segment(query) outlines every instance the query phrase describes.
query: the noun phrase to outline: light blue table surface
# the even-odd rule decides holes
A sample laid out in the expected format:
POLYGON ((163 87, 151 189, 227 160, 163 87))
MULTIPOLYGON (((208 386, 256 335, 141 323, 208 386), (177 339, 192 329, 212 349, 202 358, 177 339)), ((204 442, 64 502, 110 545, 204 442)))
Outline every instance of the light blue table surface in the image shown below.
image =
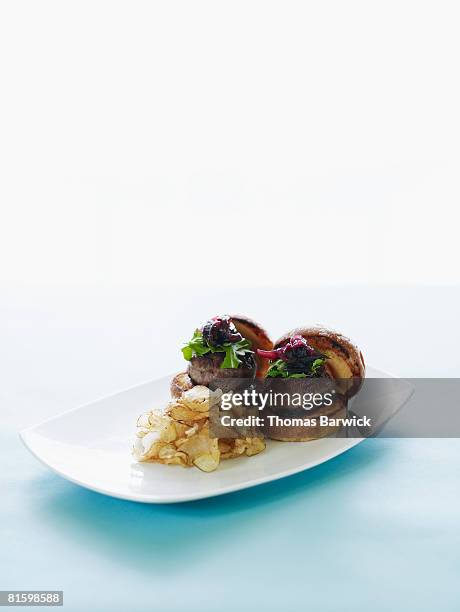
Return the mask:
POLYGON ((30 455, 18 438, 17 431, 76 406, 140 382, 176 371, 180 364, 178 347, 203 313, 225 312, 230 307, 262 320, 274 336, 299 323, 299 304, 305 304, 304 320, 323 321, 353 336, 362 348, 369 363, 402 376, 460 376, 458 356, 460 288, 365 288, 346 291, 340 288, 272 291, 256 290, 196 291, 185 306, 180 292, 129 291, 11 291, 0 303, 0 533, 0 589, 64 589, 66 612, 201 611, 245 612, 249 611, 459 612, 460 602, 460 440, 372 439, 320 467, 280 481, 218 498, 180 505, 150 506, 115 500, 84 490, 52 474, 30 455), (447 333, 425 333, 441 329, 447 333))
POLYGON ((339 457, 307 472, 245 491, 198 502, 164 506, 144 505, 113 499, 80 488, 49 472, 30 455, 12 430, 2 434, 1 498, 0 521, 2 528, 1 589, 64 589, 65 610, 178 611, 314 610, 318 611, 369 610, 459 611, 460 602, 459 559, 460 543, 460 440, 369 440, 339 457))

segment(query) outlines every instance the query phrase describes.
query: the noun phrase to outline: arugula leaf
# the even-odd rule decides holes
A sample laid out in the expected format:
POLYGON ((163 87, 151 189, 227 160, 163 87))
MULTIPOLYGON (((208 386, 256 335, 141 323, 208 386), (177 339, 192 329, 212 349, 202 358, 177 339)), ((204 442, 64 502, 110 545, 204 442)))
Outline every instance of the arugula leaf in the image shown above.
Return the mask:
POLYGON ((186 345, 181 349, 184 357, 187 361, 190 361, 193 356, 193 350, 191 346, 190 345, 186 345))
POLYGON ((225 357, 221 365, 221 368, 238 368, 240 362, 234 350, 232 350, 231 346, 226 346, 225 349, 225 357))
POLYGON ((276 360, 270 364, 267 374, 267 377, 295 378, 305 378, 317 375, 320 368, 325 362, 326 358, 316 358, 310 365, 310 372, 297 372, 289 373, 289 363, 281 359, 276 360))
POLYGON ((184 357, 189 362, 193 356, 200 356, 205 354, 211 351, 211 348, 207 346, 201 332, 197 330, 194 334, 191 340, 182 348, 182 352, 184 357))
POLYGON ((202 332, 197 330, 190 341, 182 348, 182 352, 185 359, 189 361, 196 356, 201 356, 211 352, 213 353, 220 352, 226 353, 220 368, 238 368, 241 363, 241 357, 249 353, 253 353, 250 342, 245 338, 235 343, 226 342, 222 345, 214 346, 209 346, 203 336, 202 332))
POLYGON ((289 376, 286 366, 286 362, 281 359, 279 359, 271 363, 267 372, 267 377, 281 377, 285 378, 289 376))
POLYGON ((326 359, 324 358, 316 358, 311 365, 311 371, 313 375, 316 375, 318 371, 325 362, 326 359))

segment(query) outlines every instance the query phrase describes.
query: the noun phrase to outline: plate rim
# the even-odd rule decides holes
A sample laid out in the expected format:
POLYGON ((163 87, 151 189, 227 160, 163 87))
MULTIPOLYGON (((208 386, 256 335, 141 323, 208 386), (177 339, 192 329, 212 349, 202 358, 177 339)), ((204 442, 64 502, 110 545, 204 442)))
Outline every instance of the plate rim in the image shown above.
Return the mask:
MULTIPOLYGON (((23 436, 23 431, 19 435, 24 445, 33 456, 43 465, 59 476, 70 482, 87 490, 92 491, 114 498, 134 502, 150 504, 164 504, 183 503, 211 498, 251 488, 279 480, 313 468, 325 463, 350 450, 367 438, 347 438, 352 442, 345 447, 340 447, 326 459, 322 459, 306 464, 301 464, 295 467, 279 472, 274 475, 262 476, 258 478, 216 488, 208 493, 185 494, 184 496, 175 495, 170 497, 164 496, 155 497, 155 494, 138 494, 120 493, 81 481, 64 473, 54 466, 48 463, 34 451, 23 436)), ((284 444, 282 441, 278 444, 284 444)))
MULTIPOLYGON (((22 429, 19 433, 20 439, 29 452, 43 465, 59 476, 87 490, 93 491, 110 497, 134 502, 160 504, 182 503, 215 497, 229 493, 247 489, 288 477, 325 463, 350 450, 365 440, 367 438, 342 438, 349 443, 340 447, 327 458, 301 464, 281 471, 273 475, 261 476, 251 480, 218 487, 209 492, 188 493, 182 496, 177 494, 173 496, 155 496, 155 494, 140 494, 120 493, 84 482, 63 472, 57 467, 47 462, 36 452, 31 439, 34 435, 39 435, 36 430, 46 424, 100 401, 106 400, 134 389, 169 378, 167 375, 162 377, 142 382, 109 394, 69 409, 48 418, 32 426, 22 429)), ((393 378, 400 378, 386 371, 371 367, 371 369, 386 377, 393 378)), ((322 441, 320 439, 308 442, 308 444, 322 441)))

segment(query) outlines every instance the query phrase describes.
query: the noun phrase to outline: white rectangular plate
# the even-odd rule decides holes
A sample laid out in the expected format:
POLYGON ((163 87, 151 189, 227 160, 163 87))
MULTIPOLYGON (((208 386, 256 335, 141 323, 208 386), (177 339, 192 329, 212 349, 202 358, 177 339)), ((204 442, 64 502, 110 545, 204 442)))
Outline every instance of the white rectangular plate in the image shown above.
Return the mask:
MULTIPOLYGON (((310 442, 292 443, 269 441, 265 451, 256 456, 223 461, 215 472, 204 473, 195 468, 136 462, 131 454, 137 419, 140 414, 154 408, 163 408, 169 399, 170 376, 138 386, 67 412, 21 432, 22 441, 38 459, 58 474, 72 482, 100 493, 123 499, 147 503, 173 503, 201 499, 243 489, 285 477, 318 465, 344 452, 359 443, 362 439, 327 438, 310 442)), ((382 372, 368 368, 369 377, 389 377, 382 372)))

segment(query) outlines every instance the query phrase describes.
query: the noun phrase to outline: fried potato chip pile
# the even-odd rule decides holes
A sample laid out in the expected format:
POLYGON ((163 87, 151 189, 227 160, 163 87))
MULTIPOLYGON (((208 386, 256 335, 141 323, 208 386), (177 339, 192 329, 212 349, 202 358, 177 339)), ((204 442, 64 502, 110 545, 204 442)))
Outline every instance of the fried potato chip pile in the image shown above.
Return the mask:
POLYGON ((195 466, 205 472, 215 471, 221 460, 235 458, 242 455, 251 456, 257 454, 265 449, 265 442, 262 438, 223 439, 211 438, 209 434, 209 408, 219 402, 221 394, 218 390, 214 392, 204 386, 197 385, 185 392, 178 398, 169 403, 165 411, 153 410, 140 416, 137 423, 138 429, 133 451, 135 458, 141 462, 156 462, 164 464, 176 464, 185 467, 195 466))

